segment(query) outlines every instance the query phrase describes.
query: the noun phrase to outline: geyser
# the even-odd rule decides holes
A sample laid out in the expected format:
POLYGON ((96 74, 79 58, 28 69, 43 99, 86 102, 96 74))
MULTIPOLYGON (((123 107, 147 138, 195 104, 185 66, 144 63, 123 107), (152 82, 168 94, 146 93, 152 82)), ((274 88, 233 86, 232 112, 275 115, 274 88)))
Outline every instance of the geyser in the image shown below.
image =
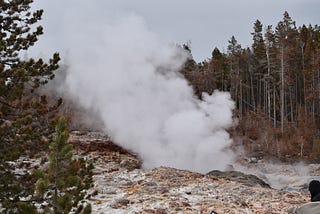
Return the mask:
POLYGON ((213 169, 223 169, 232 162, 234 156, 232 152, 226 149, 230 144, 231 140, 226 130, 233 124, 232 115, 234 104, 230 97, 229 93, 216 91, 212 95, 204 94, 202 101, 195 97, 192 89, 178 71, 183 65, 189 54, 175 45, 163 40, 159 36, 148 29, 144 19, 135 14, 96 18, 102 11, 97 9, 93 20, 86 16, 85 6, 81 5, 71 10, 65 18, 63 27, 58 37, 60 41, 67 49, 67 56, 68 70, 65 88, 81 105, 98 113, 105 124, 105 130, 113 139, 118 144, 139 154, 143 161, 144 167, 168 166, 202 172, 206 172, 213 169))

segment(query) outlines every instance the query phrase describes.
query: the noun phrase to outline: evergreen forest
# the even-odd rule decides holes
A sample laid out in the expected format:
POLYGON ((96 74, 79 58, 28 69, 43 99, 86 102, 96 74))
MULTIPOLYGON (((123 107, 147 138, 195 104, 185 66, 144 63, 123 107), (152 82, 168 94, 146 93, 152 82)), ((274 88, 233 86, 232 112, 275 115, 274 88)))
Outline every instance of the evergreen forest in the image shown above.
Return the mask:
MULTIPOLYGON (((288 13, 284 12, 283 17, 276 26, 264 25, 257 19, 254 23, 251 35, 252 39, 252 46, 243 48, 234 36, 229 39, 226 53, 216 48, 212 52, 211 58, 197 64, 193 59, 189 59, 182 72, 192 85, 200 99, 202 92, 212 93, 216 89, 230 92, 233 100, 237 103, 235 115, 240 121, 234 133, 235 136, 240 136, 247 150, 253 152, 263 152, 281 159, 301 159, 315 161, 320 160, 320 71, 320 26, 305 25, 297 26, 288 13)), ((185 49, 191 52, 189 45, 184 45, 185 49)))

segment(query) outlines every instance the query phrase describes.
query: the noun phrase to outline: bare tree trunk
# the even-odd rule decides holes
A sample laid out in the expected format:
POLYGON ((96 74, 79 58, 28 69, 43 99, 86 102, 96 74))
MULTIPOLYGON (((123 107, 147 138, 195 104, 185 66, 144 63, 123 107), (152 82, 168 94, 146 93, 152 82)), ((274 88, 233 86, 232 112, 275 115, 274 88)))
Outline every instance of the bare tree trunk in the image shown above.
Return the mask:
POLYGON ((312 67, 313 72, 311 73, 313 73, 312 78, 312 111, 311 109, 312 115, 313 120, 315 117, 315 103, 316 95, 316 91, 318 87, 317 88, 316 75, 316 66, 315 57, 315 53, 313 53, 313 69, 312 67))
POLYGON ((250 84, 250 87, 249 88, 251 96, 251 98, 250 96, 251 102, 249 102, 253 108, 254 113, 256 110, 255 97, 254 88, 255 88, 253 84, 253 75, 252 68, 250 64, 250 62, 248 66, 249 66, 250 84))
POLYGON ((307 113, 307 109, 306 94, 307 93, 306 90, 306 84, 305 69, 305 65, 304 52, 304 48, 305 44, 303 43, 301 43, 301 44, 300 48, 301 46, 302 63, 302 68, 303 84, 303 91, 301 101, 303 101, 304 106, 304 110, 305 112, 303 113, 307 113))
MULTIPOLYGON (((320 75, 319 60, 319 56, 317 51, 316 57, 315 64, 316 62, 315 68, 317 72, 317 89, 316 93, 318 93, 318 97, 317 101, 318 100, 316 108, 317 110, 316 115, 320 114, 319 113, 318 110, 319 112, 320 100, 320 75)), ((315 117, 313 119, 315 122, 315 117)))
POLYGON ((273 117, 274 127, 275 129, 277 125, 276 122, 276 89, 274 84, 273 86, 273 117))
POLYGON ((263 83, 264 87, 263 99, 264 105, 263 103, 264 114, 267 114, 267 93, 266 95, 267 91, 267 85, 266 80, 264 75, 264 85, 263 83))
POLYGON ((271 90, 269 82, 268 81, 267 90, 267 101, 268 115, 269 121, 271 121, 271 95, 270 90, 271 90))
POLYGON ((270 47, 266 46, 266 50, 267 66, 267 90, 266 88, 267 92, 267 109, 269 121, 271 121, 271 102, 270 85, 269 83, 270 79, 271 70, 270 59, 269 48, 270 47))
POLYGON ((281 133, 283 133, 284 129, 284 121, 285 111, 284 113, 285 107, 284 109, 285 105, 284 90, 285 89, 284 84, 284 48, 282 44, 281 47, 280 51, 281 57, 281 72, 280 76, 281 80, 280 99, 280 106, 281 128, 281 133))
POLYGON ((240 78, 240 95, 239 108, 240 120, 242 120, 243 110, 243 102, 241 101, 243 101, 242 86, 242 81, 240 78))
POLYGON ((262 95, 263 97, 262 90, 262 82, 261 78, 259 78, 258 83, 257 99, 257 106, 261 108, 263 106, 262 103, 263 98, 262 95))
POLYGON ((290 118, 292 122, 294 118, 294 117, 293 113, 294 114, 293 96, 293 92, 294 94, 292 87, 291 87, 289 92, 290 94, 289 98, 290 100, 290 118))

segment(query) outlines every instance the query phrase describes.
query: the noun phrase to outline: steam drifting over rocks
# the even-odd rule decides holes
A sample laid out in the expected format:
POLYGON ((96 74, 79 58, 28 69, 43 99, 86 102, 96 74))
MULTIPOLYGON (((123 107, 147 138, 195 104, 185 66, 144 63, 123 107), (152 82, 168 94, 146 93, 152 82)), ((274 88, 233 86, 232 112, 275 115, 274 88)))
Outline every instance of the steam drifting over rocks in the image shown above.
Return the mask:
POLYGON ((63 43, 69 47, 67 57, 68 70, 64 89, 84 107, 97 113, 104 123, 105 130, 112 138, 116 142, 125 148, 135 152, 143 159, 143 166, 147 168, 161 166, 167 166, 201 172, 206 172, 212 169, 223 169, 232 162, 234 154, 226 149, 232 142, 226 129, 233 125, 232 114, 234 103, 230 97, 229 93, 216 91, 211 96, 204 94, 202 100, 197 99, 188 83, 179 72, 189 54, 180 47, 162 39, 148 28, 144 20, 136 14, 107 17, 98 17, 100 9, 89 6, 90 10, 96 11, 95 16, 85 18, 80 15, 87 9, 82 3, 76 6, 64 19, 69 28, 63 28, 62 37, 63 43), (77 21, 70 17, 78 17, 77 21), (88 24, 84 29, 84 22, 88 24))

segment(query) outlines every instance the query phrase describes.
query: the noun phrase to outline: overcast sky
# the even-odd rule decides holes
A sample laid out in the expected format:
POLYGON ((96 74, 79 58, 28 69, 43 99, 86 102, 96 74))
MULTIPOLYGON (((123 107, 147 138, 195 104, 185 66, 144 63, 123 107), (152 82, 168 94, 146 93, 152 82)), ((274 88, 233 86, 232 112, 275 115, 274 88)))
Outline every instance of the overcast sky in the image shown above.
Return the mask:
POLYGON ((94 0, 87 1, 81 0, 35 0, 35 7, 43 8, 45 11, 43 23, 45 34, 39 43, 41 47, 46 46, 53 49, 59 49, 61 37, 58 35, 62 33, 66 26, 60 25, 72 15, 76 21, 76 16, 87 16, 92 21, 92 17, 103 19, 114 18, 132 13, 142 17, 150 30, 158 34, 169 41, 180 44, 190 41, 193 55, 196 60, 199 61, 209 58, 214 47, 225 50, 231 36, 234 35, 243 48, 251 44, 251 37, 250 32, 252 32, 254 22, 257 18, 265 25, 270 24, 274 26, 281 20, 284 11, 287 11, 298 26, 305 24, 320 24, 320 0, 211 0, 199 0, 195 1, 177 0, 94 0))

